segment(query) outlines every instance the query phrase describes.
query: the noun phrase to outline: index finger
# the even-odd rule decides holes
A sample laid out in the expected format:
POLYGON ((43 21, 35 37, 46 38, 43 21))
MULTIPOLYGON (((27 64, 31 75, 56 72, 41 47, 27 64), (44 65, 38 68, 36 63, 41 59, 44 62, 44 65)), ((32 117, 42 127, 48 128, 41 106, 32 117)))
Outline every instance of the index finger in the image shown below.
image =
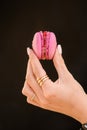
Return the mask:
POLYGON ((42 77, 42 76, 46 75, 46 73, 41 64, 39 60, 34 53, 29 47, 27 50, 27 51, 29 55, 30 61, 32 68, 34 74, 37 79, 42 77))

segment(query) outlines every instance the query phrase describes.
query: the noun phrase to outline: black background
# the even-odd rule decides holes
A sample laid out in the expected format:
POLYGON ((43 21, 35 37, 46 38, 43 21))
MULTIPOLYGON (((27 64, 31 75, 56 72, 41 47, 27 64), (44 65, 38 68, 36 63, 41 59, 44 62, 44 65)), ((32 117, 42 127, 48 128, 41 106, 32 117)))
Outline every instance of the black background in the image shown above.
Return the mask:
MULTIPOLYGON (((0 2, 0 130, 17 130, 21 129, 28 130, 43 130, 41 129, 48 130, 46 129, 53 130, 79 130, 81 124, 75 120, 67 116, 61 114, 48 111, 38 108, 26 103, 26 99, 21 92, 25 78, 26 70, 27 63, 28 57, 26 53, 26 49, 28 46, 31 47, 31 45, 34 33, 41 30, 46 30, 53 31, 56 35, 58 43, 62 44, 63 52, 63 56, 65 60, 67 66, 70 71, 73 75, 81 84, 84 88, 87 93, 87 58, 86 60, 87 52, 87 43, 86 36, 87 38, 86 27, 87 20, 86 17, 86 3, 81 3, 77 1, 69 0, 61 1, 63 0, 33 1, 34 0, 26 2, 27 1, 14 1, 10 2, 8 1, 4 1, 0 2)), ((44 67, 47 71, 48 74, 54 81, 57 77, 55 70, 51 61, 45 63, 44 67)))

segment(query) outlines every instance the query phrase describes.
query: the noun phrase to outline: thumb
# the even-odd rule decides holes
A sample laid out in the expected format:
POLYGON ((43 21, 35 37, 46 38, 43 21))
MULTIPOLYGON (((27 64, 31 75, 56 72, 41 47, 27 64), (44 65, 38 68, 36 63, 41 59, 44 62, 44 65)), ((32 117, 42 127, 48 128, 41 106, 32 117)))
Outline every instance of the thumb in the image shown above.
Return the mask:
POLYGON ((64 60, 62 56, 62 49, 61 45, 58 45, 56 49, 55 54, 53 60, 54 65, 60 78, 62 78, 66 75, 68 71, 66 66, 64 62, 64 60))

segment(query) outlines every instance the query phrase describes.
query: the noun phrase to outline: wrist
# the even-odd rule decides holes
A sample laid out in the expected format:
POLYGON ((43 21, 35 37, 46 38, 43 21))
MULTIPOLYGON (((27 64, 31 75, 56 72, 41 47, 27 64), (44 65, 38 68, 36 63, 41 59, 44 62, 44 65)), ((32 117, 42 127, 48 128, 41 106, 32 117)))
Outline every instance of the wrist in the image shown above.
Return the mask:
POLYGON ((86 123, 87 121, 87 96, 84 92, 83 94, 81 94, 77 97, 76 98, 73 109, 73 116, 72 114, 73 118, 74 118, 80 122, 82 124, 86 123))

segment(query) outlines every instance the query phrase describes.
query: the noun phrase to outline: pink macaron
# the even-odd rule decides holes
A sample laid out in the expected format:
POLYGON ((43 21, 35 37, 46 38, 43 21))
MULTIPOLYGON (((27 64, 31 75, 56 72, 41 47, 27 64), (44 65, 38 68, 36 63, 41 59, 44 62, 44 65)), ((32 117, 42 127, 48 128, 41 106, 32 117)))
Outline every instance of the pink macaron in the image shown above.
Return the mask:
POLYGON ((44 60, 51 60, 53 57, 57 46, 57 42, 55 34, 53 32, 45 31, 42 31, 35 33, 32 43, 32 47, 35 53, 39 59, 44 60))

